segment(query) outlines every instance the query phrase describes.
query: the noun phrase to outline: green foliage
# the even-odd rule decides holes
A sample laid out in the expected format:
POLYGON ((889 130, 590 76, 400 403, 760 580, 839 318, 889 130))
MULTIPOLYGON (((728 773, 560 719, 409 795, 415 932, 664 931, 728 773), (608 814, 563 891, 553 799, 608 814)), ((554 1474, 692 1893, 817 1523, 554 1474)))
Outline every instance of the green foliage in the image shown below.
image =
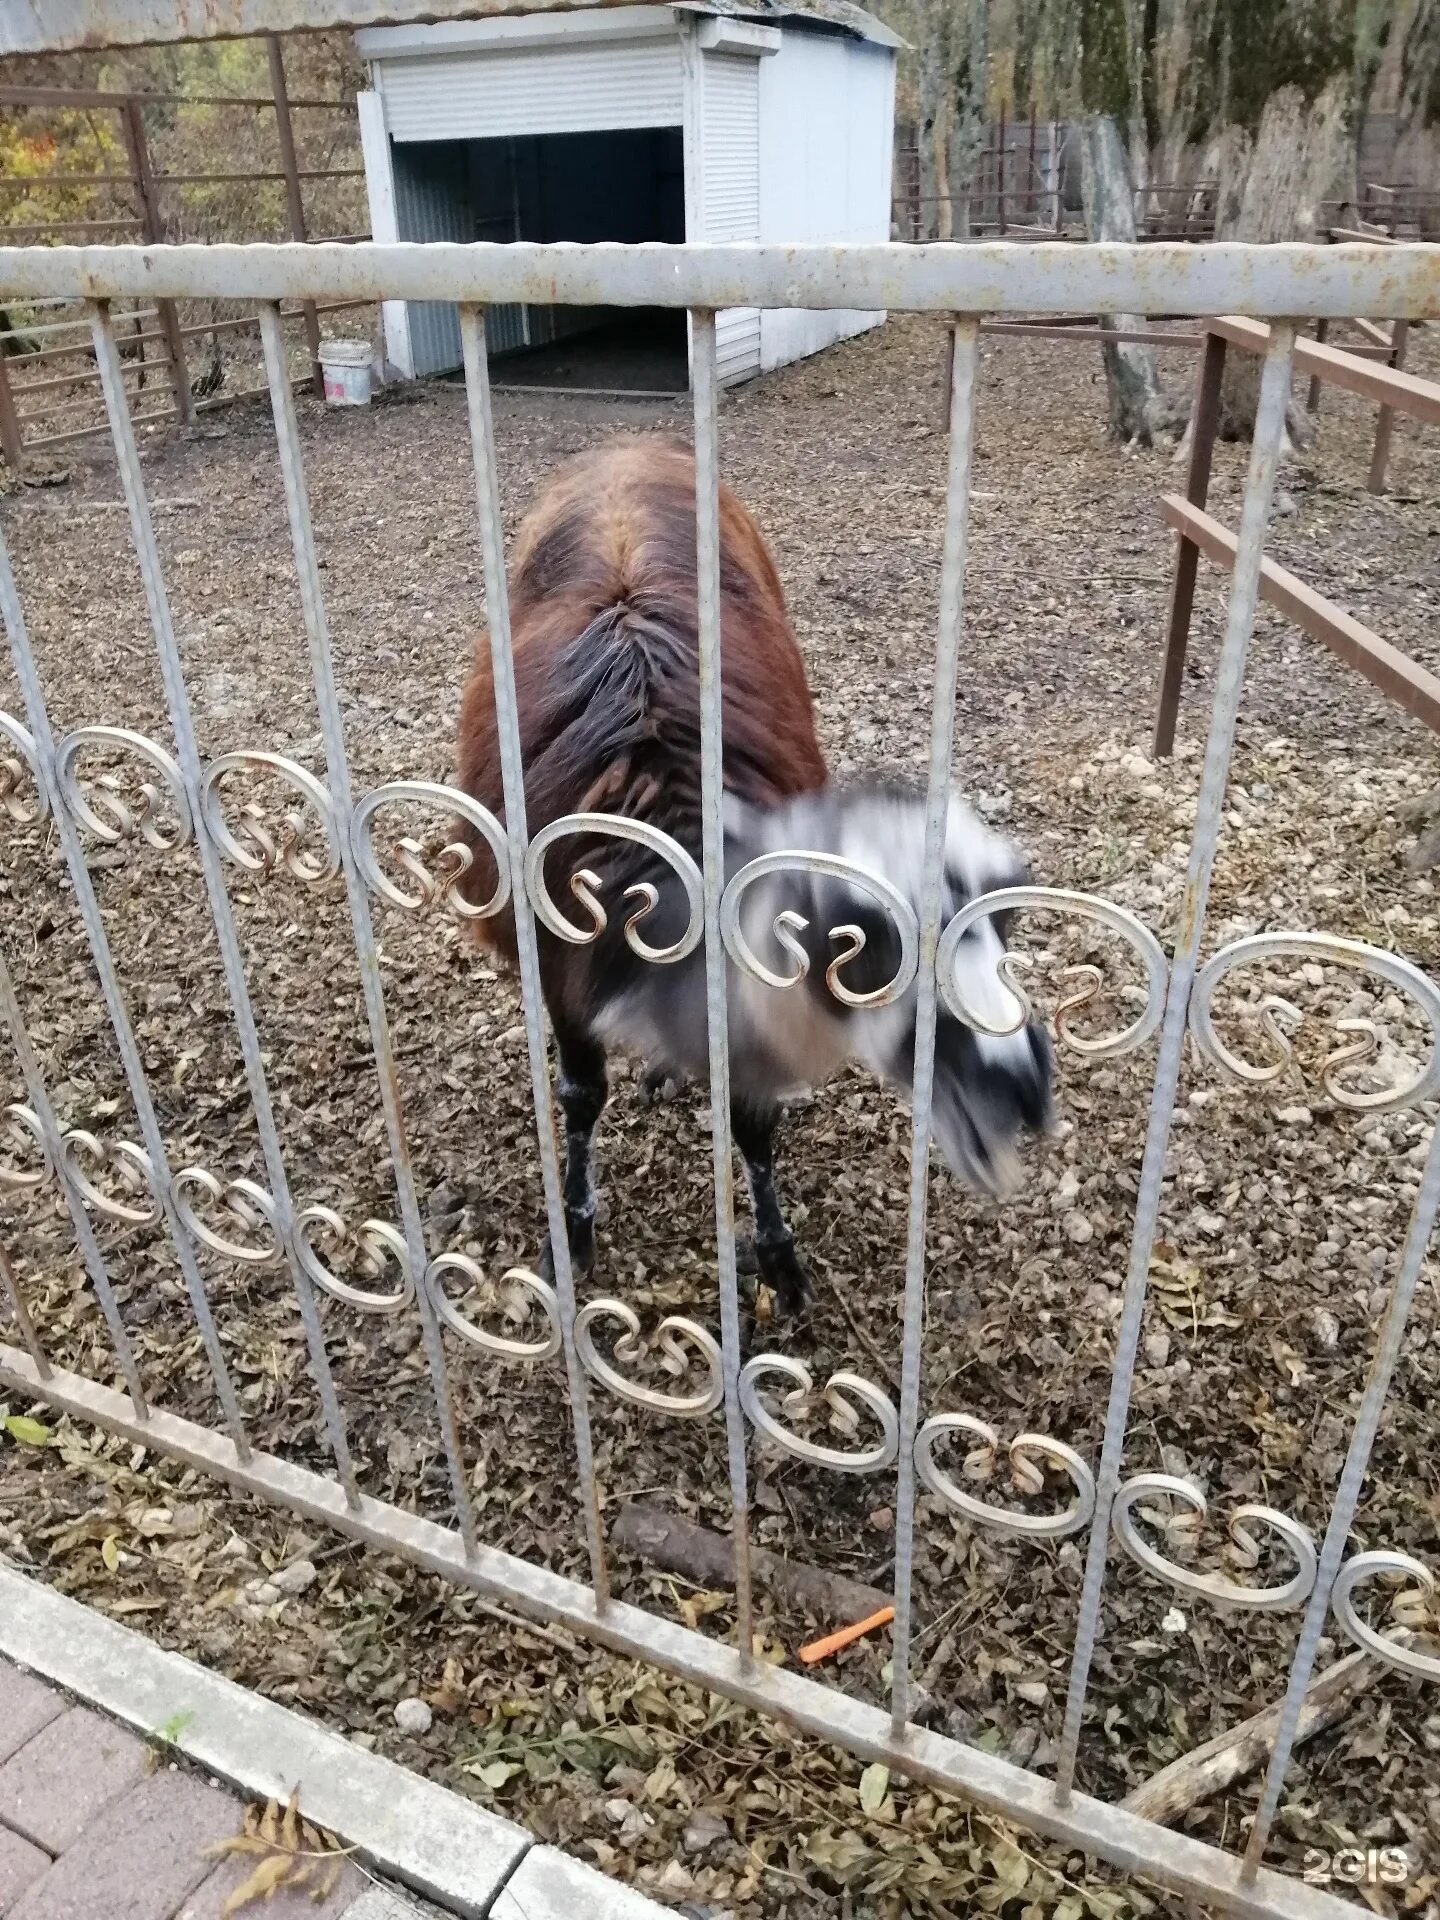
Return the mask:
POLYGON ((1358 0, 1219 0, 1210 46, 1203 55, 1213 72, 1225 74, 1224 97, 1215 102, 1215 122, 1238 124, 1253 132, 1258 126, 1267 98, 1281 85, 1297 86, 1307 102, 1312 102, 1337 73, 1354 71, 1361 9, 1358 0))
POLYGON ((1111 115, 1123 126, 1132 108, 1127 26, 1123 0, 1079 0, 1080 57, 1079 61, 1080 103, 1087 112, 1111 115))

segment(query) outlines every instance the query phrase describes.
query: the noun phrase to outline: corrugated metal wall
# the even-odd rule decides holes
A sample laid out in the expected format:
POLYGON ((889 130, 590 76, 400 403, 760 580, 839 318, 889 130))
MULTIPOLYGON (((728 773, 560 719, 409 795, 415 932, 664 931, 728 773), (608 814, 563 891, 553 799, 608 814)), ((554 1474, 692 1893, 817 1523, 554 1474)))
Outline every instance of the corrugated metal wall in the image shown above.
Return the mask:
POLYGON ((385 111, 390 134, 396 142, 445 140, 480 134, 495 136, 605 130, 681 124, 683 80, 678 36, 668 38, 484 51, 458 49, 452 54, 392 60, 384 68, 385 111))
MULTIPOLYGON (((706 52, 701 62, 701 201, 705 241, 759 240, 760 231, 759 110, 759 59, 723 52, 706 52)), ((757 308, 721 310, 716 323, 717 373, 720 384, 733 384, 760 372, 761 324, 757 308)))
MULTIPOLYGON (((513 212, 506 215, 503 208, 513 197, 508 179, 476 179, 472 142, 458 139, 417 144, 392 143, 396 222, 399 240, 460 242, 513 237, 513 212), (500 219, 507 222, 504 233, 496 231, 500 219)), ((457 370, 463 363, 457 306, 447 302, 410 302, 408 315, 415 377, 457 370)), ((525 344, 524 311, 519 305, 495 306, 486 315, 490 351, 501 352, 525 344)))

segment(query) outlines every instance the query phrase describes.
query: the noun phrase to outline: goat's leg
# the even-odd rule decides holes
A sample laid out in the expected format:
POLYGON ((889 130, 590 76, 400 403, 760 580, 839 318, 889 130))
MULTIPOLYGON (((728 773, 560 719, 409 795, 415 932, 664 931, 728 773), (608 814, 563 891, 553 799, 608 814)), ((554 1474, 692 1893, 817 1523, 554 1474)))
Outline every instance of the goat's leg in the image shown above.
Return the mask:
POLYGON ((774 1181, 774 1140, 780 1113, 778 1106, 746 1104, 738 1100, 732 1103, 732 1135, 744 1159, 754 1218, 754 1247, 759 1277, 775 1291, 783 1313, 800 1314, 813 1298, 813 1290, 805 1267, 796 1251, 793 1234, 786 1223, 774 1181))
MULTIPOLYGON (((556 1028, 559 1063, 556 1091, 565 1122, 566 1146, 562 1193, 572 1266, 580 1273, 588 1273, 594 1264, 594 1223, 597 1205, 593 1177, 593 1137, 608 1097, 605 1049, 590 1035, 568 1028, 556 1028)), ((553 1255, 548 1238, 541 1266, 544 1277, 553 1278, 553 1255)))

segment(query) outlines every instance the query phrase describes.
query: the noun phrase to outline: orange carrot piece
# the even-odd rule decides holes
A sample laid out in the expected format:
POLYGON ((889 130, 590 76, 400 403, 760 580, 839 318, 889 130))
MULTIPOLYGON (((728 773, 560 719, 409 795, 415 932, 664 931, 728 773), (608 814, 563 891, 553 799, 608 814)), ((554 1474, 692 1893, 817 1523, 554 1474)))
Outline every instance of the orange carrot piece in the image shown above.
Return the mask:
POLYGON ((895 1616, 894 1606, 887 1606, 871 1616, 800 1648, 798 1658, 807 1665, 813 1665, 844 1649, 866 1635, 891 1623, 895 1616))

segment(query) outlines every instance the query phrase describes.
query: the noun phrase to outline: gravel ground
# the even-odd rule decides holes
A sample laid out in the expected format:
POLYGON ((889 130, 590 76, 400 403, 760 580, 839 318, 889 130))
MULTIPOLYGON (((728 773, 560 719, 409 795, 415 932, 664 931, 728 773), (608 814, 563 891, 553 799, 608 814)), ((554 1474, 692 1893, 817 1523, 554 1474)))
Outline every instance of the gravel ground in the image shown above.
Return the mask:
MULTIPOLYGON (((867 1782, 846 1757, 548 1631, 508 1624, 426 1574, 320 1537, 156 1461, 62 1424, 41 1449, 0 1441, 0 1527, 45 1576, 277 1697, 302 1703, 666 1897, 710 1914, 1133 1913, 1156 1900, 904 1783, 867 1782), (401 1733, 391 1708, 417 1692, 433 1706, 427 1733, 401 1733), (297 1592, 256 1587, 299 1558, 319 1569, 297 1592)), ((1173 938, 1224 597, 1221 576, 1203 572, 1177 760, 1158 770, 1145 759, 1171 554, 1157 495, 1182 483, 1171 456, 1109 447, 1094 350, 1008 339, 984 347, 956 776, 1050 883, 1100 890, 1173 938)), ((1126 1466, 1189 1472, 1208 1487, 1217 1519, 1195 1562, 1220 1565, 1227 1509, 1258 1498, 1321 1530, 1415 1189, 1431 1115, 1350 1116, 1320 1086, 1330 1017, 1374 1013, 1394 1048, 1418 1056, 1424 1032, 1395 998, 1284 963, 1258 983, 1307 1007, 1294 1069, 1259 1091, 1186 1061, 1126 1466)), ((775 544, 834 772, 923 770, 943 509, 942 332, 902 321, 729 398, 721 421, 724 470, 775 544)), ((1097 1458, 1153 1062, 1151 1049, 1100 1067, 1063 1059, 1057 1136, 1030 1152, 1025 1190, 1002 1208, 932 1178, 924 1406, 1052 1435, 1097 1458)), ((355 783, 447 776, 462 677, 483 604, 462 391, 436 382, 348 415, 302 406, 302 432, 355 783)), ((1434 878, 1407 873, 1408 807, 1440 785, 1437 743, 1312 642, 1262 611, 1237 747, 1206 946, 1269 927, 1323 928, 1440 962, 1434 878)), ((156 439, 146 470, 204 754, 260 745, 324 765, 268 417, 241 406, 198 440, 156 439)), ((519 1003, 443 918, 381 911, 377 922, 412 1149, 434 1245, 468 1250, 491 1274, 537 1255, 542 1213, 519 1003)), ((357 1220, 396 1213, 343 890, 237 877, 232 887, 294 1191, 357 1220)), ((1026 1546, 974 1530, 926 1496, 916 1560, 928 1718, 990 1749, 1042 1767, 1054 1756, 1079 1591, 1080 1547, 1026 1546)), ((95 853, 96 881, 173 1159, 264 1179, 196 857, 135 844, 95 853)), ((783 1134, 783 1182, 820 1296, 810 1323, 756 1334, 824 1376, 845 1365, 896 1390, 908 1151, 902 1106, 856 1072, 804 1102, 783 1134)), ((1295 1640, 1295 1615, 1217 1611, 1119 1560, 1111 1570, 1081 1784, 1110 1798, 1277 1696, 1295 1640)), ((102 460, 0 506, 57 730, 100 721, 169 737, 133 555, 102 460)), ((1285 471, 1275 555, 1431 668, 1440 665, 1434 621, 1440 451, 1400 424, 1386 500, 1363 492, 1372 410, 1328 393, 1317 446, 1285 471)), ((1290 1864, 1354 1837, 1409 1849, 1411 1911, 1440 1912, 1440 1713, 1434 1693, 1389 1675, 1293 1768, 1275 1851, 1290 1864)), ((619 1292, 648 1324, 676 1310, 715 1325, 709 1149, 700 1097, 648 1111, 622 1076, 601 1135, 604 1205, 594 1292, 619 1292)), ((110 1137, 134 1134, 133 1114, 51 836, 3 823, 5 945, 62 1117, 110 1137)), ((459 1346, 449 1356, 483 1538, 580 1574, 579 1504, 555 1371, 502 1368, 459 1346)), ((445 1518, 446 1474, 416 1325, 326 1305, 327 1342, 363 1483, 376 1494, 445 1518)), ((206 1276, 252 1429, 267 1447, 323 1468, 318 1405, 286 1276, 213 1263, 206 1276)), ((1355 1533, 1440 1564, 1440 1479, 1434 1460, 1440 1288, 1421 1286, 1355 1533)), ((893 1545, 893 1480, 826 1475, 752 1447, 758 1539, 783 1553, 884 1586, 893 1545)), ((597 1392, 592 1409, 607 1516, 636 1496, 721 1529, 729 1522, 721 1422, 659 1422, 597 1392)), ((153 1229, 100 1229, 155 1403, 212 1423, 217 1415, 173 1260, 153 1229)), ((496 399, 501 475, 510 527, 558 460, 617 431, 684 428, 682 405, 509 394, 496 399)), ((6 1237, 54 1358, 110 1379, 114 1361, 65 1224, 41 1202, 7 1195, 6 1237)), ((726 1632, 729 1600, 620 1559, 617 1588, 660 1613, 726 1632)), ((1061 965, 1111 954, 1106 939, 1032 920, 1037 997, 1054 1007, 1061 965)), ((1255 1800, 1252 1780, 1189 1815, 1192 1830, 1233 1844, 1255 1800)), ((880 1698, 884 1646, 867 1642, 828 1669, 850 1691, 880 1698)), ((762 1623, 776 1658, 789 1657, 814 1624, 768 1595, 762 1623)), ((1211 511, 1235 524, 1244 453, 1219 450, 1211 511)), ((1263 1058, 1251 1001, 1231 1000, 1226 1035, 1263 1058)), ((1415 369, 1440 369, 1430 330, 1416 334, 1415 369)))

